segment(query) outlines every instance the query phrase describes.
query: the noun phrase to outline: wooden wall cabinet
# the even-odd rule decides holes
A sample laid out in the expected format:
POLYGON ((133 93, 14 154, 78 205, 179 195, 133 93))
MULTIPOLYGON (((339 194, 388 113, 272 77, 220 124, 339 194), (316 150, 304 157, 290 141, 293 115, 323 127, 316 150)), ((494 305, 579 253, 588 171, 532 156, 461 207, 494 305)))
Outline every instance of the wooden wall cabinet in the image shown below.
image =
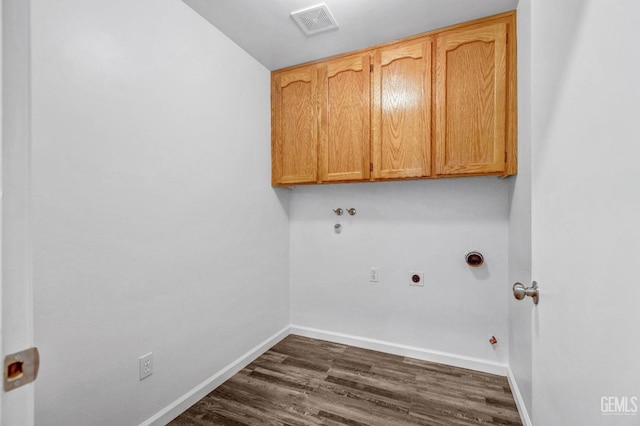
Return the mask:
POLYGON ((436 70, 435 85, 435 133, 434 140, 435 162, 435 173, 440 176, 451 175, 472 175, 493 174, 506 175, 515 173, 515 44, 508 45, 509 22, 505 19, 446 31, 437 35, 435 63, 436 70))
POLYGON ((374 50, 373 79, 373 109, 372 126, 373 178, 378 179, 394 179, 426 177, 430 175, 431 165, 431 38, 427 36, 419 39, 400 43, 374 50))
POLYGON ((317 148, 318 144, 317 91, 318 81, 317 70, 315 66, 307 66, 272 75, 272 185, 287 185, 305 183, 313 183, 317 181, 317 148))
POLYGON ((328 61, 320 65, 319 92, 320 107, 319 112, 320 122, 319 158, 320 182, 369 180, 370 174, 370 104, 371 100, 370 65, 370 56, 368 52, 328 61))
POLYGON ((365 181, 489 175, 505 176, 516 173, 516 80, 515 11, 330 59, 272 72, 272 182, 274 186, 312 183, 365 181))

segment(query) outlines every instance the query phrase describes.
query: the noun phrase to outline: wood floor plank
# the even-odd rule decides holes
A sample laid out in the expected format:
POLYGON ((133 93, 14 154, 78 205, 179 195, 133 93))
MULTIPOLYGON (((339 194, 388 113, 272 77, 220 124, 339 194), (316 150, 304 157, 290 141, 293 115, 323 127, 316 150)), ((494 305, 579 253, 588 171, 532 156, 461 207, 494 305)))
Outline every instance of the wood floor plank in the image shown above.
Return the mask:
POLYGON ((329 426, 424 426, 522 425, 508 382, 505 377, 384 353, 294 335, 290 335, 179 416, 171 422, 171 426, 210 426, 214 425, 237 426, 271 425, 286 426, 324 425, 329 426))
POLYGON ((412 424, 406 421, 407 417, 405 412, 396 407, 380 403, 378 399, 352 390, 338 387, 336 388, 326 388, 320 387, 314 393, 310 395, 310 401, 322 411, 355 422, 367 424, 370 426, 387 426, 392 424, 395 426, 407 426, 412 424))
POLYGON ((413 401, 417 405, 437 404, 459 412, 469 412, 479 418, 485 418, 488 416, 497 416, 501 418, 516 419, 520 419, 517 410, 506 409, 502 407, 490 406, 483 402, 474 401, 466 399, 462 396, 457 396, 444 395, 436 389, 422 389, 413 401))

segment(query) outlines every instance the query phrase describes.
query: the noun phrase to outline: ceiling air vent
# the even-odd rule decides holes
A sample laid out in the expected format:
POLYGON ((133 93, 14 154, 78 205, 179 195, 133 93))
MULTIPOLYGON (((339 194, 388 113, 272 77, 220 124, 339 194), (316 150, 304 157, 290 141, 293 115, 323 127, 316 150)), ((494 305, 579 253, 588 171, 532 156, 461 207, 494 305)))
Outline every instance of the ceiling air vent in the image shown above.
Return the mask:
POLYGON ((325 3, 322 4, 299 10, 292 12, 291 16, 298 24, 307 36, 333 29, 337 29, 338 25, 335 19, 332 15, 325 3))

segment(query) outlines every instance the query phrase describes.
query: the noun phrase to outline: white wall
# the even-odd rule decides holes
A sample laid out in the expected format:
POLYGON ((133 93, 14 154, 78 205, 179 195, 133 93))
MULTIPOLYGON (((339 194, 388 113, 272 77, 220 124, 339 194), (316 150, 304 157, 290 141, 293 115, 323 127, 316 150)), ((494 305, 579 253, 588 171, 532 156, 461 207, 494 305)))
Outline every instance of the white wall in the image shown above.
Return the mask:
POLYGON ((42 355, 41 375, 36 385, 36 425, 138 425, 288 324, 288 191, 274 191, 270 186, 270 135, 269 72, 183 3, 175 0, 110 0, 88 2, 80 0, 32 0, 32 208, 34 229, 33 256, 36 340, 42 355), (138 356, 153 351, 156 372, 146 380, 138 381, 138 356))
POLYGON ((295 187, 291 198, 290 231, 292 325, 300 326, 468 357, 484 362, 507 363, 507 219, 509 182, 492 177, 475 178, 295 187), (474 249, 480 250, 486 257, 486 266, 476 269, 468 267, 464 260, 465 253, 474 249), (410 287, 407 272, 413 270, 425 271, 425 287, 410 287), (358 209, 356 216, 336 216, 332 210, 338 207, 358 209), (379 267, 380 283, 368 282, 368 271, 371 266, 379 267), (493 334, 501 342, 494 349, 488 341, 493 334), (334 225, 338 220, 344 227, 340 234, 334 233, 334 225))
POLYGON ((640 398, 640 344, 638 338, 640 287, 638 283, 638 260, 640 256, 640 193, 637 186, 639 181, 640 133, 638 122, 640 115, 640 60, 638 52, 640 4, 636 1, 573 0, 561 2, 541 0, 532 2, 532 111, 533 115, 532 222, 533 245, 532 256, 533 276, 541 285, 541 299, 534 316, 533 367, 533 419, 536 425, 639 425, 640 414, 613 416, 601 414, 601 397, 640 398))
MULTIPOLYGON (((518 155, 518 174, 511 181, 511 190, 509 220, 509 283, 521 282, 526 286, 531 286, 531 108, 531 4, 530 0, 520 0, 518 7, 518 155)), ((520 302, 511 296, 508 303, 509 341, 509 364, 517 387, 516 398, 521 398, 520 413, 526 417, 531 413, 532 374, 531 319, 534 306, 529 299, 520 302)))

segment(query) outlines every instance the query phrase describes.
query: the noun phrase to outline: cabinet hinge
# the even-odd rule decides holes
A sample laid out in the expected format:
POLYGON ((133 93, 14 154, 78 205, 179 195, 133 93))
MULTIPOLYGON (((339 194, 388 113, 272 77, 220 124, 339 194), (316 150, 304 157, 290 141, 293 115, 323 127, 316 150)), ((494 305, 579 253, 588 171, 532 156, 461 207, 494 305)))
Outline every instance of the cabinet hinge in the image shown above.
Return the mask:
POLYGON ((370 72, 373 72, 374 65, 372 64, 370 64, 370 72))
POLYGON ((370 171, 371 173, 374 169, 373 163, 370 163, 370 171))
POLYGON ((506 33, 506 44, 510 43, 509 42, 509 33, 506 33))

